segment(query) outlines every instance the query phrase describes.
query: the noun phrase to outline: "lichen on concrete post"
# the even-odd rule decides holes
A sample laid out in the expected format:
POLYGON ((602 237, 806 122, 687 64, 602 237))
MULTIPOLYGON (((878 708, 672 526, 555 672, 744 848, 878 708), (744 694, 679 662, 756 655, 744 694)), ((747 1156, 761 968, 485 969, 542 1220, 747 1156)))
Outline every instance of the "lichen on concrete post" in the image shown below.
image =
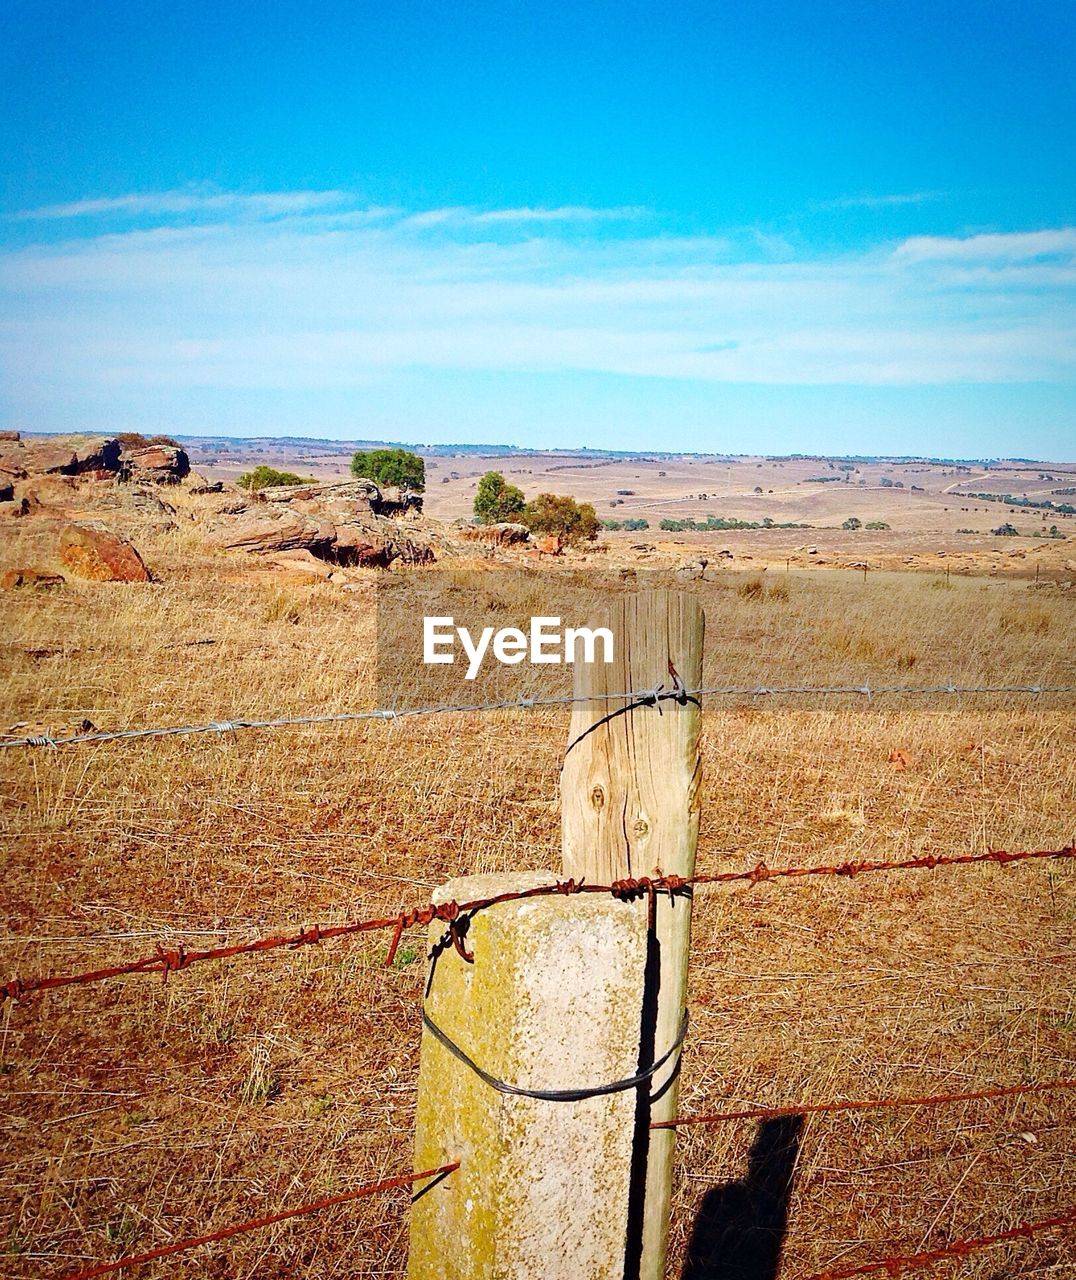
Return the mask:
MULTIPOLYGON (((459 1160, 461 1168, 418 1197, 412 1208, 408 1280, 623 1280, 636 1089, 566 1103, 507 1095, 495 1089, 424 1029, 422 1042, 414 1161, 416 1170, 459 1160)), ((478 912, 467 922, 466 943, 474 962, 468 964, 445 939, 445 924, 435 921, 430 929, 431 961, 425 1008, 436 1025, 483 1070, 509 1084, 536 1090, 587 1088, 629 1078, 637 1072, 646 951, 646 906, 599 895, 557 895, 510 901, 478 912)), ((447 884, 435 896, 436 901, 465 901, 555 883, 545 872, 474 876, 447 884)))

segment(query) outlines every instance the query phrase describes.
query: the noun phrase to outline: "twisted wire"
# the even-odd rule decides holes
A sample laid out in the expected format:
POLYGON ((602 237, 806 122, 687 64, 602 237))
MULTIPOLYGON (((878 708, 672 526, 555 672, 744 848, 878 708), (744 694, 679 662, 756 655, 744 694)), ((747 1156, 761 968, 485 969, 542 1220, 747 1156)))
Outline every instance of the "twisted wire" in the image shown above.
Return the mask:
POLYGON ((262 719, 246 718, 221 719, 200 724, 89 732, 58 737, 45 734, 0 738, 0 748, 59 747, 93 743, 140 740, 210 733, 230 733, 246 729, 265 729, 377 721, 391 722, 410 717, 458 713, 479 713, 506 710, 526 710, 598 701, 627 701, 642 705, 704 697, 757 698, 764 697, 857 695, 871 700, 877 696, 1003 695, 1064 695, 1076 693, 1076 685, 957 685, 952 683, 939 685, 771 686, 720 686, 643 690, 601 694, 522 697, 485 702, 435 704, 410 708, 391 708, 262 719))

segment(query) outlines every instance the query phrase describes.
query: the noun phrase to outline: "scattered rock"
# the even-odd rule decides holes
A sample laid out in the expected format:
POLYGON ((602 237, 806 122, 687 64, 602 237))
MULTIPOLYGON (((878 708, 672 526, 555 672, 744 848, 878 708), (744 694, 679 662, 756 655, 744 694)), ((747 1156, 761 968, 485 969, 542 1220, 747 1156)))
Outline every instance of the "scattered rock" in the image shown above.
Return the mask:
POLYGON ((272 566, 289 571, 312 575, 318 578, 327 580, 333 577, 333 567, 318 559, 307 549, 293 549, 280 552, 273 556, 270 562, 272 566))
POLYGON ((560 537, 556 535, 546 535, 537 539, 535 545, 537 550, 540 555, 546 555, 557 556, 562 553, 562 545, 560 537))
POLYGON ((410 540, 405 539, 396 541, 395 550, 400 561, 405 564, 415 565, 436 563, 437 557, 432 547, 427 544, 417 543, 410 540))
POLYGON ((481 543, 486 545, 505 546, 528 542, 531 531, 524 525, 512 521, 481 526, 467 526, 461 529, 460 536, 465 541, 481 543))
POLYGON ((32 568, 8 570, 0 578, 0 589, 7 591, 23 588, 46 589, 52 589, 62 587, 66 582, 62 575, 39 569, 32 568))
POLYGON ((200 473, 191 470, 188 475, 189 492, 195 495, 205 495, 223 492, 223 481, 211 481, 200 473))
POLYGON ((175 484, 188 474, 190 468, 188 455, 183 449, 175 446, 155 445, 124 453, 122 459, 124 473, 136 482, 149 482, 159 484, 175 484))
POLYGON ((695 560, 687 561, 678 566, 675 571, 677 576, 688 580, 703 580, 708 561, 702 557, 695 560))
POLYGON ((59 553, 62 563, 77 576, 96 581, 146 582, 150 580, 150 575, 139 553, 127 539, 113 533, 102 525, 94 523, 89 525, 68 524, 60 533, 59 553))
POLYGON ((25 497, 20 497, 0 504, 0 518, 19 518, 30 514, 31 508, 30 501, 25 497))

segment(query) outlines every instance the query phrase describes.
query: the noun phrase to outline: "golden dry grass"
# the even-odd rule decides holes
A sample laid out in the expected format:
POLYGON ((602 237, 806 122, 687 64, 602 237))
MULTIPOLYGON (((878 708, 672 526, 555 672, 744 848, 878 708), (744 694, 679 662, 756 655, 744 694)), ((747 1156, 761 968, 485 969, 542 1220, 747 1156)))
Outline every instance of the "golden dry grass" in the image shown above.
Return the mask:
MULTIPOLYGON (((191 969, 169 980, 139 978, 51 993, 5 1009, 0 1026, 5 1158, 0 1180, 0 1274, 44 1277, 309 1200, 409 1168, 423 964, 417 933, 386 971, 384 935, 191 969)), ((558 865, 557 775, 568 715, 558 710, 185 738, 3 754, 4 975, 81 969, 184 942, 193 947, 416 904, 440 881, 469 872, 558 865)), ((1070 967, 1076 921, 1076 873, 1062 862, 699 891, 681 1109, 950 1090, 1076 1075, 1076 1000, 1070 967)), ((704 718, 705 789, 698 870, 944 852, 1060 846, 1073 840, 1076 791, 1072 699, 1000 697, 707 703, 704 718)), ((159 582, 145 587, 81 584, 55 594, 6 597, 1 724, 93 722, 107 728, 364 707, 372 693, 374 592, 287 585, 244 560, 207 553, 187 527, 143 541, 159 582)), ((1076 1097, 1062 1093, 989 1104, 808 1119, 796 1172, 782 1277, 929 1245, 1061 1211, 1076 1179, 1076 1097)), ((708 610, 708 683, 1074 682, 1076 628, 1071 594, 973 578, 939 589, 926 577, 792 574, 787 595, 736 591, 736 575, 698 585, 708 610)), ((139 1269, 141 1277, 371 1277, 403 1274, 406 1252, 406 1196, 396 1192, 139 1269)), ((687 1130, 680 1136, 671 1274, 675 1276, 703 1193, 742 1177, 757 1126, 743 1123, 687 1130)), ((971 1258, 951 1273, 970 1280, 1074 1274, 1076 1243, 1057 1234, 971 1258)), ((1 565, 49 562, 52 532, 39 521, 6 538, 1 565)))

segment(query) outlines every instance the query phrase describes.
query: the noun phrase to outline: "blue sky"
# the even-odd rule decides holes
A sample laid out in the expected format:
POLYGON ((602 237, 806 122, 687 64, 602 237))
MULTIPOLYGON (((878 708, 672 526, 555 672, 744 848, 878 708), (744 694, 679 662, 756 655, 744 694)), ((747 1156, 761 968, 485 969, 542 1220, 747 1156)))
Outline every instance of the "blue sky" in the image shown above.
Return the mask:
POLYGON ((134 429, 636 448, 1076 456, 1076 10, 1071 3, 602 4, 153 4, 30 2, 0 9, 0 420, 23 430, 134 429))

